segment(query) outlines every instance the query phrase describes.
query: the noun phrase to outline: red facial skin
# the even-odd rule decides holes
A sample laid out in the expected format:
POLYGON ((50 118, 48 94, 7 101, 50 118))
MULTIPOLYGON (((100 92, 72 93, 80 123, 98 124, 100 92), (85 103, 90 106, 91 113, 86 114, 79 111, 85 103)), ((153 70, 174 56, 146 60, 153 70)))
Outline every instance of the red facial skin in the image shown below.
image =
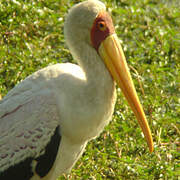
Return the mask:
POLYGON ((97 51, 98 53, 98 49, 102 41, 106 39, 106 37, 108 37, 110 35, 115 33, 115 31, 111 17, 107 12, 104 11, 100 13, 99 14, 95 20, 93 26, 91 30, 91 41, 93 46, 97 51))

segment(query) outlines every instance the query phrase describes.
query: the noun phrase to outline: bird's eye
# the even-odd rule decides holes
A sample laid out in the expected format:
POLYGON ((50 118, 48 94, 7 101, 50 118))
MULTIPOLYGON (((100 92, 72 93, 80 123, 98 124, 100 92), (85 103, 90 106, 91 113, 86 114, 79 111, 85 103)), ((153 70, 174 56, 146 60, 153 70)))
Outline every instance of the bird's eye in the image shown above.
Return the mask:
POLYGON ((99 23, 98 21, 98 27, 100 31, 105 31, 107 27, 106 28, 106 23, 104 21, 100 21, 99 23))

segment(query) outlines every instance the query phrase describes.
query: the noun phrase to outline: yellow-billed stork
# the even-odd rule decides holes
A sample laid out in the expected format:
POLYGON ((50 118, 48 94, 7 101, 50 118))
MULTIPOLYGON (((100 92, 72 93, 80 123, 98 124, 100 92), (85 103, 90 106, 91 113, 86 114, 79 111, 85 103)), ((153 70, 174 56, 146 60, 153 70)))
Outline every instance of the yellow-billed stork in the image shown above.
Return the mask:
POLYGON ((141 127, 151 152, 153 151, 153 143, 151 133, 143 110, 136 93, 126 62, 124 55, 117 36, 115 32, 111 17, 106 11, 105 5, 101 2, 97 0, 88 0, 74 6, 69 12, 66 19, 64 28, 65 38, 68 46, 73 56, 80 66, 69 63, 52 65, 36 72, 17 85, 0 101, 0 180, 11 180, 15 178, 19 180, 53 180, 63 173, 69 173, 75 163, 79 158, 83 152, 88 141, 98 136, 109 122, 111 120, 116 100, 115 80, 121 89, 134 113, 141 127))

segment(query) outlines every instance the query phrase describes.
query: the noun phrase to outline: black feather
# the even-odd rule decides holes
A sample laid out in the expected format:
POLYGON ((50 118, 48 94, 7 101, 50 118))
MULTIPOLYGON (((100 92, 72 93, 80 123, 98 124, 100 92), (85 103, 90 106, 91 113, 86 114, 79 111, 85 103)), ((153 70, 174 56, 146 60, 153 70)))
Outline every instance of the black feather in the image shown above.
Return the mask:
POLYGON ((32 169, 31 164, 32 166, 32 161, 36 159, 37 163, 35 170, 37 174, 41 177, 42 177, 46 176, 52 167, 56 158, 57 154, 61 139, 60 130, 59 126, 57 126, 54 132, 54 134, 51 138, 49 142, 45 148, 44 154, 35 159, 32 157, 28 157, 24 160, 15 165, 10 167, 4 171, 2 172, 0 172, 0 180, 11 180, 15 179, 20 180, 30 180, 30 179, 33 175, 32 169))

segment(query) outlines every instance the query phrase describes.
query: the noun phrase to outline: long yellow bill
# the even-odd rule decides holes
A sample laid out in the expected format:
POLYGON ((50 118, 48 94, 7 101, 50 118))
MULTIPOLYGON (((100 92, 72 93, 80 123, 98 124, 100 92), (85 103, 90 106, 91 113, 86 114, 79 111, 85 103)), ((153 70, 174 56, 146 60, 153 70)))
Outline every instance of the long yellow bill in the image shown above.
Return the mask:
POLYGON ((136 117, 140 126, 141 127, 149 147, 150 152, 153 152, 153 142, 151 132, 142 107, 141 105, 134 86, 126 61, 123 51, 119 42, 119 40, 116 34, 111 34, 113 35, 108 36, 101 44, 98 50, 101 57, 104 61, 106 65, 112 76, 115 80, 121 89, 126 98, 136 117))

